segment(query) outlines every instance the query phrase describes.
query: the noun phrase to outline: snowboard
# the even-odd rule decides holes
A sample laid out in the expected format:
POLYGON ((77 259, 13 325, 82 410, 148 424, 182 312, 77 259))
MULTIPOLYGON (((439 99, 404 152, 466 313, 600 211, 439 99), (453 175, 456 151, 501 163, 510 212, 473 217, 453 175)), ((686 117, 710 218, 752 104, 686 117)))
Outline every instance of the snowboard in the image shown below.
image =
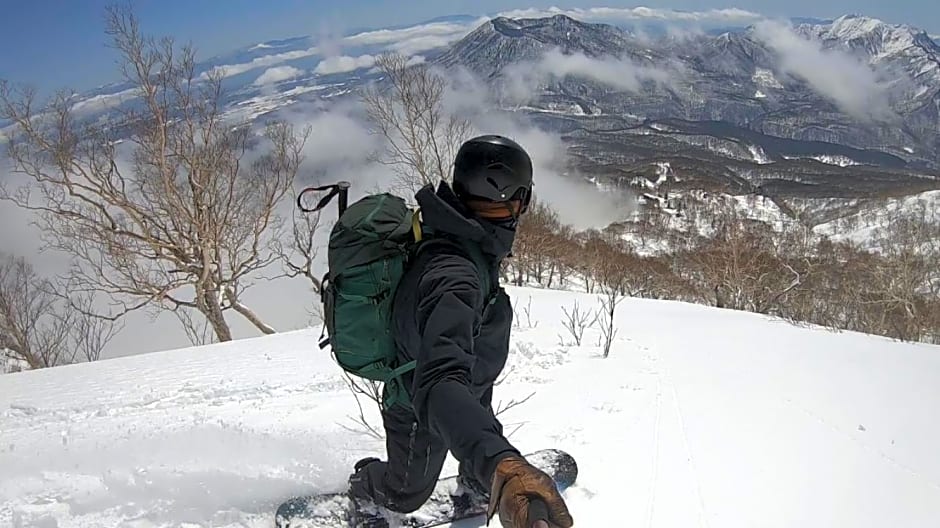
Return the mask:
MULTIPOLYGON (((416 528, 431 528, 486 514, 488 504, 485 497, 473 494, 461 494, 458 488, 456 475, 439 479, 433 493, 426 503, 417 511, 407 514, 386 512, 390 527, 416 528)), ((351 521, 355 515, 352 503, 345 492, 296 497, 285 502, 277 509, 275 522, 276 528, 357 528, 351 521)), ((555 449, 544 449, 525 456, 526 460, 552 477, 561 492, 575 483, 578 473, 576 461, 569 453, 555 449)))

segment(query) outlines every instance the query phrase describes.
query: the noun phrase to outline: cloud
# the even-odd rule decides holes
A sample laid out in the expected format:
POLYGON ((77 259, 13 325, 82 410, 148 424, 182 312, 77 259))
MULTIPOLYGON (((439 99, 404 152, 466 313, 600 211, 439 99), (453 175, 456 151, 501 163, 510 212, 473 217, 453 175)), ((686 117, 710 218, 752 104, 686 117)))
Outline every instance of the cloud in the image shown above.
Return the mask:
POLYGON ((384 45, 386 49, 409 55, 446 46, 464 37, 474 29, 488 20, 488 18, 481 18, 468 24, 444 22, 426 24, 393 30, 380 30, 365 32, 346 37, 343 43, 351 45, 384 45))
POLYGON ((508 136, 525 148, 533 160, 534 191, 537 199, 552 206, 558 214, 560 220, 578 229, 601 228, 628 217, 634 211, 630 201, 623 194, 603 190, 579 177, 576 171, 569 167, 566 146, 558 134, 542 129, 516 117, 500 113, 482 113, 475 121, 475 127, 482 132, 508 136))
POLYGON ((856 118, 867 120, 887 119, 895 115, 889 106, 888 85, 872 67, 847 53, 833 49, 823 49, 822 43, 799 36, 789 25, 767 20, 754 25, 754 36, 764 43, 778 55, 781 72, 803 79, 820 95, 832 101, 839 109, 856 118))
POLYGON ((364 118, 364 109, 358 101, 351 100, 343 102, 333 103, 328 102, 294 106, 279 112, 275 117, 284 120, 298 128, 309 126, 312 133, 305 144, 304 155, 305 171, 310 172, 334 171, 342 169, 357 167, 368 162, 368 154, 379 147, 378 136, 371 134, 364 118))
MULTIPOLYGON (((249 62, 224 65, 220 65, 212 68, 211 72, 220 72, 223 77, 229 77, 241 74, 256 69, 264 67, 271 66, 284 62, 317 55, 321 52, 318 47, 312 47, 304 50, 297 50, 258 57, 249 62)), ((204 72, 201 76, 203 80, 208 77, 208 72, 204 72)))
POLYGON ((524 147, 532 158, 534 167, 535 193, 539 199, 551 205, 558 213, 561 220, 579 229, 600 228, 627 217, 632 213, 632 201, 620 193, 604 191, 583 179, 570 167, 564 142, 559 134, 540 128, 521 115, 499 110, 494 101, 495 95, 485 82, 466 69, 448 70, 448 87, 445 93, 444 104, 445 111, 468 118, 472 123, 475 134, 496 134, 510 137, 524 147))
POLYGON ((364 68, 371 68, 375 63, 376 57, 369 54, 356 57, 346 56, 329 57, 320 62, 313 73, 324 75, 349 72, 364 68))
POLYGON ((71 108, 72 111, 82 115, 86 115, 103 111, 118 107, 125 102, 140 96, 140 92, 136 87, 118 92, 110 94, 102 94, 78 101, 71 108))
POLYGON ((344 41, 349 44, 360 45, 392 44, 406 41, 412 39, 430 36, 445 37, 452 37, 456 35, 465 35, 471 25, 446 22, 440 22, 414 26, 406 28, 393 30, 385 29, 365 32, 346 37, 344 41))
POLYGON ((499 15, 511 18, 538 18, 559 15, 565 15, 575 19, 587 22, 619 22, 652 21, 731 24, 732 23, 752 23, 765 18, 761 15, 738 8, 718 9, 703 11, 679 11, 668 9, 658 9, 645 7, 627 8, 615 8, 605 7, 562 9, 555 7, 545 9, 517 9, 503 12, 499 15))
POLYGON ((556 48, 546 52, 538 61, 518 63, 506 68, 505 73, 507 81, 506 89, 511 100, 517 102, 525 102, 531 99, 539 85, 573 76, 592 80, 619 90, 638 92, 646 81, 658 84, 669 84, 679 73, 675 68, 669 69, 639 64, 629 59, 613 57, 592 58, 581 53, 567 54, 556 48))
POLYGON ((295 78, 305 74, 305 71, 291 66, 281 66, 268 69, 253 82, 253 85, 258 86, 265 86, 286 80, 295 78))

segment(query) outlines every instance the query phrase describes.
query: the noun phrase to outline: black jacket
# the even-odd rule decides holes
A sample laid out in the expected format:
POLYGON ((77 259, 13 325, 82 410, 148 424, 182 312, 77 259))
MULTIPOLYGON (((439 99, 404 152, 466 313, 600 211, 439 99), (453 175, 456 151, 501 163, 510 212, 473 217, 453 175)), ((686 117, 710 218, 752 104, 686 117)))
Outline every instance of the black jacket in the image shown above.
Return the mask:
POLYGON ((479 272, 467 253, 449 244, 431 244, 421 252, 403 277, 396 294, 393 313, 397 345, 401 361, 417 360, 416 369, 405 379, 418 420, 443 439, 448 449, 482 483, 489 485, 497 462, 506 455, 519 453, 506 439, 490 405, 493 386, 507 360, 513 313, 509 299, 498 283, 499 264, 511 251, 514 232, 474 218, 462 205, 446 182, 435 191, 429 186, 418 192, 416 198, 421 209, 423 221, 436 235, 456 238, 478 245, 485 257, 494 293, 489 295, 483 291, 479 272))

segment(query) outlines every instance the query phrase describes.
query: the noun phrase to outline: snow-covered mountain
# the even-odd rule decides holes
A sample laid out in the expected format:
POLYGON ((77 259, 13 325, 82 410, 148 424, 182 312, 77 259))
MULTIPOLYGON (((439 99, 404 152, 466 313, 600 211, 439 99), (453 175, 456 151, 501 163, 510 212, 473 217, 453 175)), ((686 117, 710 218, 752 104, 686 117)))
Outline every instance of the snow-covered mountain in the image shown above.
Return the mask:
POLYGON ((628 33, 612 25, 583 23, 564 15, 556 15, 549 18, 525 19, 513 19, 498 17, 482 25, 448 49, 436 62, 447 66, 464 65, 481 74, 486 78, 500 72, 508 66, 525 61, 539 61, 546 52, 559 47, 564 53, 584 53, 591 56, 600 56, 615 53, 620 56, 645 57, 645 47, 628 33))
MULTIPOLYGON (((329 38, 297 37, 260 43, 211 58, 198 65, 201 73, 217 68, 225 70, 229 102, 238 117, 251 119, 289 105, 345 95, 369 78, 375 54, 395 50, 446 66, 465 66, 492 82, 519 71, 518 64, 542 64, 550 75, 525 76, 532 101, 525 107, 553 111, 568 108, 570 114, 631 120, 679 118, 696 121, 720 120, 758 132, 789 139, 825 142, 892 153, 919 167, 940 167, 940 48, 923 30, 851 14, 831 21, 796 19, 793 26, 766 21, 716 34, 687 32, 636 33, 613 25, 583 22, 562 14, 544 18, 514 19, 501 16, 479 19, 464 15, 433 20, 416 26, 369 30, 329 38)), ((134 94, 118 83, 75 98, 77 104, 92 115, 114 104, 128 104, 134 94)))
MULTIPOLYGON (((721 31, 668 31, 668 21, 658 31, 640 32, 628 24, 588 23, 564 14, 535 18, 454 16, 433 20, 415 26, 364 30, 328 39, 297 37, 259 43, 203 61, 199 72, 224 71, 228 113, 233 120, 249 121, 311 105, 322 109, 354 97, 362 84, 377 78, 373 66, 376 54, 393 50, 444 68, 467 68, 500 94, 495 101, 506 110, 561 138, 569 150, 567 173, 622 187, 640 179, 657 180, 657 167, 667 163, 681 187, 732 194, 759 194, 777 202, 812 199, 824 205, 873 196, 907 196, 940 188, 940 47, 919 29, 852 14, 833 20, 795 19, 789 24, 766 20, 721 31)), ((88 119, 107 119, 110 107, 135 104, 136 96, 126 85, 112 85, 75 98, 76 107, 88 119)), ((822 214, 823 221, 839 213, 822 214)))
POLYGON ((888 152, 915 162, 927 160, 937 168, 940 91, 940 48, 922 31, 863 17, 842 17, 830 23, 800 25, 794 28, 766 21, 741 31, 730 31, 719 35, 693 34, 655 38, 631 34, 613 26, 580 22, 559 14, 553 18, 520 20, 494 19, 452 46, 438 61, 445 65, 462 65, 488 78, 512 79, 517 73, 511 66, 535 60, 556 49, 545 75, 529 80, 533 106, 549 110, 564 106, 578 109, 574 113, 630 120, 680 118, 698 121, 722 120, 758 132, 796 140, 820 141, 888 152), (859 80, 851 89, 838 83, 859 80), (624 78, 634 77, 636 83, 623 83, 624 78))
MULTIPOLYGON (((493 404, 499 409, 524 401, 499 415, 512 441, 524 452, 552 446, 566 450, 578 458, 579 482, 565 493, 577 526, 734 527, 933 527, 940 524, 940 426, 940 348, 860 335, 797 327, 762 316, 671 302, 626 299, 618 309, 618 334, 609 358, 603 359, 592 328, 577 347, 561 324, 564 307, 597 308, 594 295, 510 287, 519 311, 505 381, 497 387, 493 404)), ((318 328, 242 341, 0 376, 0 525, 14 527, 100 528, 104 526, 254 528, 271 526, 276 504, 294 494, 340 490, 355 459, 384 453, 382 439, 365 434, 351 417, 358 416, 357 405, 328 353, 317 348, 318 328)), ((367 406, 367 419, 378 425, 376 410, 367 406)), ((453 527, 479 526, 476 520, 453 527)), ((444 472, 457 470, 450 459, 444 472)))
MULTIPOLYGON (((803 25, 797 28, 798 32, 821 42, 826 50, 840 50, 866 61, 874 70, 896 76, 897 88, 893 93, 894 100, 892 104, 903 118, 904 127, 914 130, 937 127, 940 101, 940 46, 922 30, 906 25, 891 25, 872 18, 854 15, 841 17, 828 26, 803 25)), ((934 143, 935 149, 940 143, 934 143)))

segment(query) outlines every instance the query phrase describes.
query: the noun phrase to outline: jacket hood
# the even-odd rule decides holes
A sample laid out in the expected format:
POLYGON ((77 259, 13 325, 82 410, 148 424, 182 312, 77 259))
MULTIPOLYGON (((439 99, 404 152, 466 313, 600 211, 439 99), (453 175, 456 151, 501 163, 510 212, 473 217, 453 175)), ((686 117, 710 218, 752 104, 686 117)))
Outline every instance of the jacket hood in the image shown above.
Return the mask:
POLYGON ((514 230, 499 226, 478 218, 465 206, 460 201, 447 182, 441 182, 435 192, 431 185, 426 186, 416 193, 416 199, 421 209, 423 223, 437 232, 477 243, 484 252, 498 261, 508 256, 511 251, 515 235, 514 230))

